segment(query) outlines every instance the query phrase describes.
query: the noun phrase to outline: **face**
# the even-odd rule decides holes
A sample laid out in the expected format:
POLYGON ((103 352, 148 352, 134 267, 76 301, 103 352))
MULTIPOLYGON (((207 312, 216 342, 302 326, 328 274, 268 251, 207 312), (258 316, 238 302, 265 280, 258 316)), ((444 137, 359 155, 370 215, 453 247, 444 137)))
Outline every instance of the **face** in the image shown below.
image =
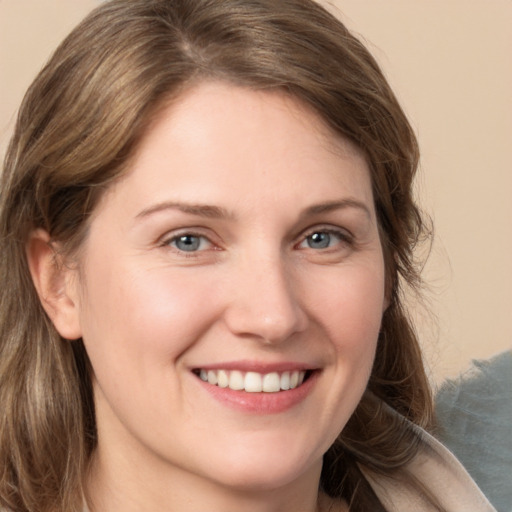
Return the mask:
POLYGON ((93 367, 100 455, 107 461, 121 459, 146 468, 240 488, 273 488, 320 471, 322 456, 347 422, 365 389, 372 365, 382 314, 385 307, 383 256, 379 239, 368 168, 363 156, 347 142, 331 133, 314 114, 292 99, 278 93, 258 92, 219 83, 197 85, 163 113, 144 138, 130 171, 106 193, 93 216, 88 237, 83 248, 74 294, 77 322, 93 367))

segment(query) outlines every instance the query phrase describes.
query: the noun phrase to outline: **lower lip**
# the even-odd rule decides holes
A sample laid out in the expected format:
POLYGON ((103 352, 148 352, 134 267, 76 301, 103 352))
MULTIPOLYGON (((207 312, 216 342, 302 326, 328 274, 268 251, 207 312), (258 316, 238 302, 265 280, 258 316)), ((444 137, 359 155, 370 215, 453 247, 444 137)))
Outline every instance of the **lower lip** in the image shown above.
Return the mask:
POLYGON ((253 393, 242 391, 237 391, 212 385, 197 378, 198 383, 216 400, 229 407, 244 412, 260 414, 277 414, 288 410, 303 402, 312 390, 318 378, 320 371, 313 371, 307 380, 295 389, 271 393, 261 392, 253 393))

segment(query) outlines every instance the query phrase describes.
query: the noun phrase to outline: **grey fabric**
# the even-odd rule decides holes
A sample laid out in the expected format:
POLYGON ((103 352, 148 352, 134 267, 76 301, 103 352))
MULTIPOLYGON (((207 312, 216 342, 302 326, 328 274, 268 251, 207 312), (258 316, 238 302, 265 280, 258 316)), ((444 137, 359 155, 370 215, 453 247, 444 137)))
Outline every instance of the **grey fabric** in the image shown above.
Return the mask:
POLYGON ((512 351, 507 351, 485 361, 473 361, 473 367, 457 379, 447 381, 441 387, 436 398, 436 409, 439 424, 437 436, 458 458, 484 493, 499 512, 512 512, 512 351))

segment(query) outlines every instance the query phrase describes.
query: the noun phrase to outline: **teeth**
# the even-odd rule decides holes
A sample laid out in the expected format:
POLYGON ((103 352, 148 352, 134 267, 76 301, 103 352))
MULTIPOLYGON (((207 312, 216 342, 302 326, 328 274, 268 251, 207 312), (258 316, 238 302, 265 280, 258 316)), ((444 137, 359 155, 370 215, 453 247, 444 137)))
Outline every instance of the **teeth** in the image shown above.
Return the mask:
POLYGON ((293 389, 297 387, 299 380, 299 373, 297 372, 292 372, 290 376, 290 389, 293 389))
POLYGON ((303 383, 306 371, 287 371, 282 373, 274 372, 266 374, 262 374, 255 372, 250 372, 244 373, 236 370, 232 371, 222 370, 207 370, 199 370, 199 377, 204 381, 212 385, 216 385, 222 388, 229 388, 233 390, 254 393, 263 392, 272 393, 294 389, 303 383))
POLYGON ((219 370, 218 373, 217 378, 219 387, 224 388, 228 387, 229 383, 229 377, 226 371, 222 370, 219 370))
POLYGON ((233 390, 243 390, 244 388, 244 378, 243 374, 239 371, 231 371, 229 381, 229 388, 233 390))
POLYGON ((215 385, 218 383, 217 372, 213 371, 214 370, 209 370, 207 375, 208 375, 207 379, 210 384, 215 385))
POLYGON ((244 388, 246 392, 262 392, 262 380, 261 375, 255 372, 247 372, 245 377, 244 384, 244 388))
POLYGON ((282 390, 286 390, 290 389, 290 372, 284 372, 281 376, 280 382, 280 386, 282 390))
POLYGON ((280 391, 280 378, 278 374, 274 372, 264 375, 262 383, 263 391, 266 392, 276 392, 280 391))

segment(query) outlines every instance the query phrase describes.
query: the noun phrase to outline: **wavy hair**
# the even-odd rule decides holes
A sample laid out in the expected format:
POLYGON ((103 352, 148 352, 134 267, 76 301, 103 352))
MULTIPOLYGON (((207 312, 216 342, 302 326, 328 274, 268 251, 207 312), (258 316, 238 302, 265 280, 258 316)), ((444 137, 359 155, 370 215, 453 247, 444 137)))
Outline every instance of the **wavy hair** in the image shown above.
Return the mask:
POLYGON ((21 106, 1 178, 0 223, 0 509, 19 512, 80 512, 84 494, 84 478, 96 440, 90 364, 81 341, 62 340, 43 310, 30 277, 25 243, 33 229, 42 228, 70 254, 79 249, 88 231, 88 219, 108 185, 125 172, 144 132, 162 107, 188 87, 203 80, 220 80, 248 88, 283 91, 312 108, 335 132, 355 143, 367 155, 386 267, 386 284, 390 305, 384 314, 374 365, 366 393, 343 432, 325 456, 321 484, 327 494, 348 500, 353 511, 384 510, 364 476, 365 469, 390 474, 400 472, 415 454, 416 444, 406 421, 388 413, 388 406, 415 424, 428 427, 433 405, 417 339, 403 304, 403 286, 417 287, 421 277, 412 251, 426 231, 410 189, 419 159, 416 137, 377 63, 358 39, 335 17, 312 0, 112 0, 95 9, 62 43, 30 87, 21 106))

